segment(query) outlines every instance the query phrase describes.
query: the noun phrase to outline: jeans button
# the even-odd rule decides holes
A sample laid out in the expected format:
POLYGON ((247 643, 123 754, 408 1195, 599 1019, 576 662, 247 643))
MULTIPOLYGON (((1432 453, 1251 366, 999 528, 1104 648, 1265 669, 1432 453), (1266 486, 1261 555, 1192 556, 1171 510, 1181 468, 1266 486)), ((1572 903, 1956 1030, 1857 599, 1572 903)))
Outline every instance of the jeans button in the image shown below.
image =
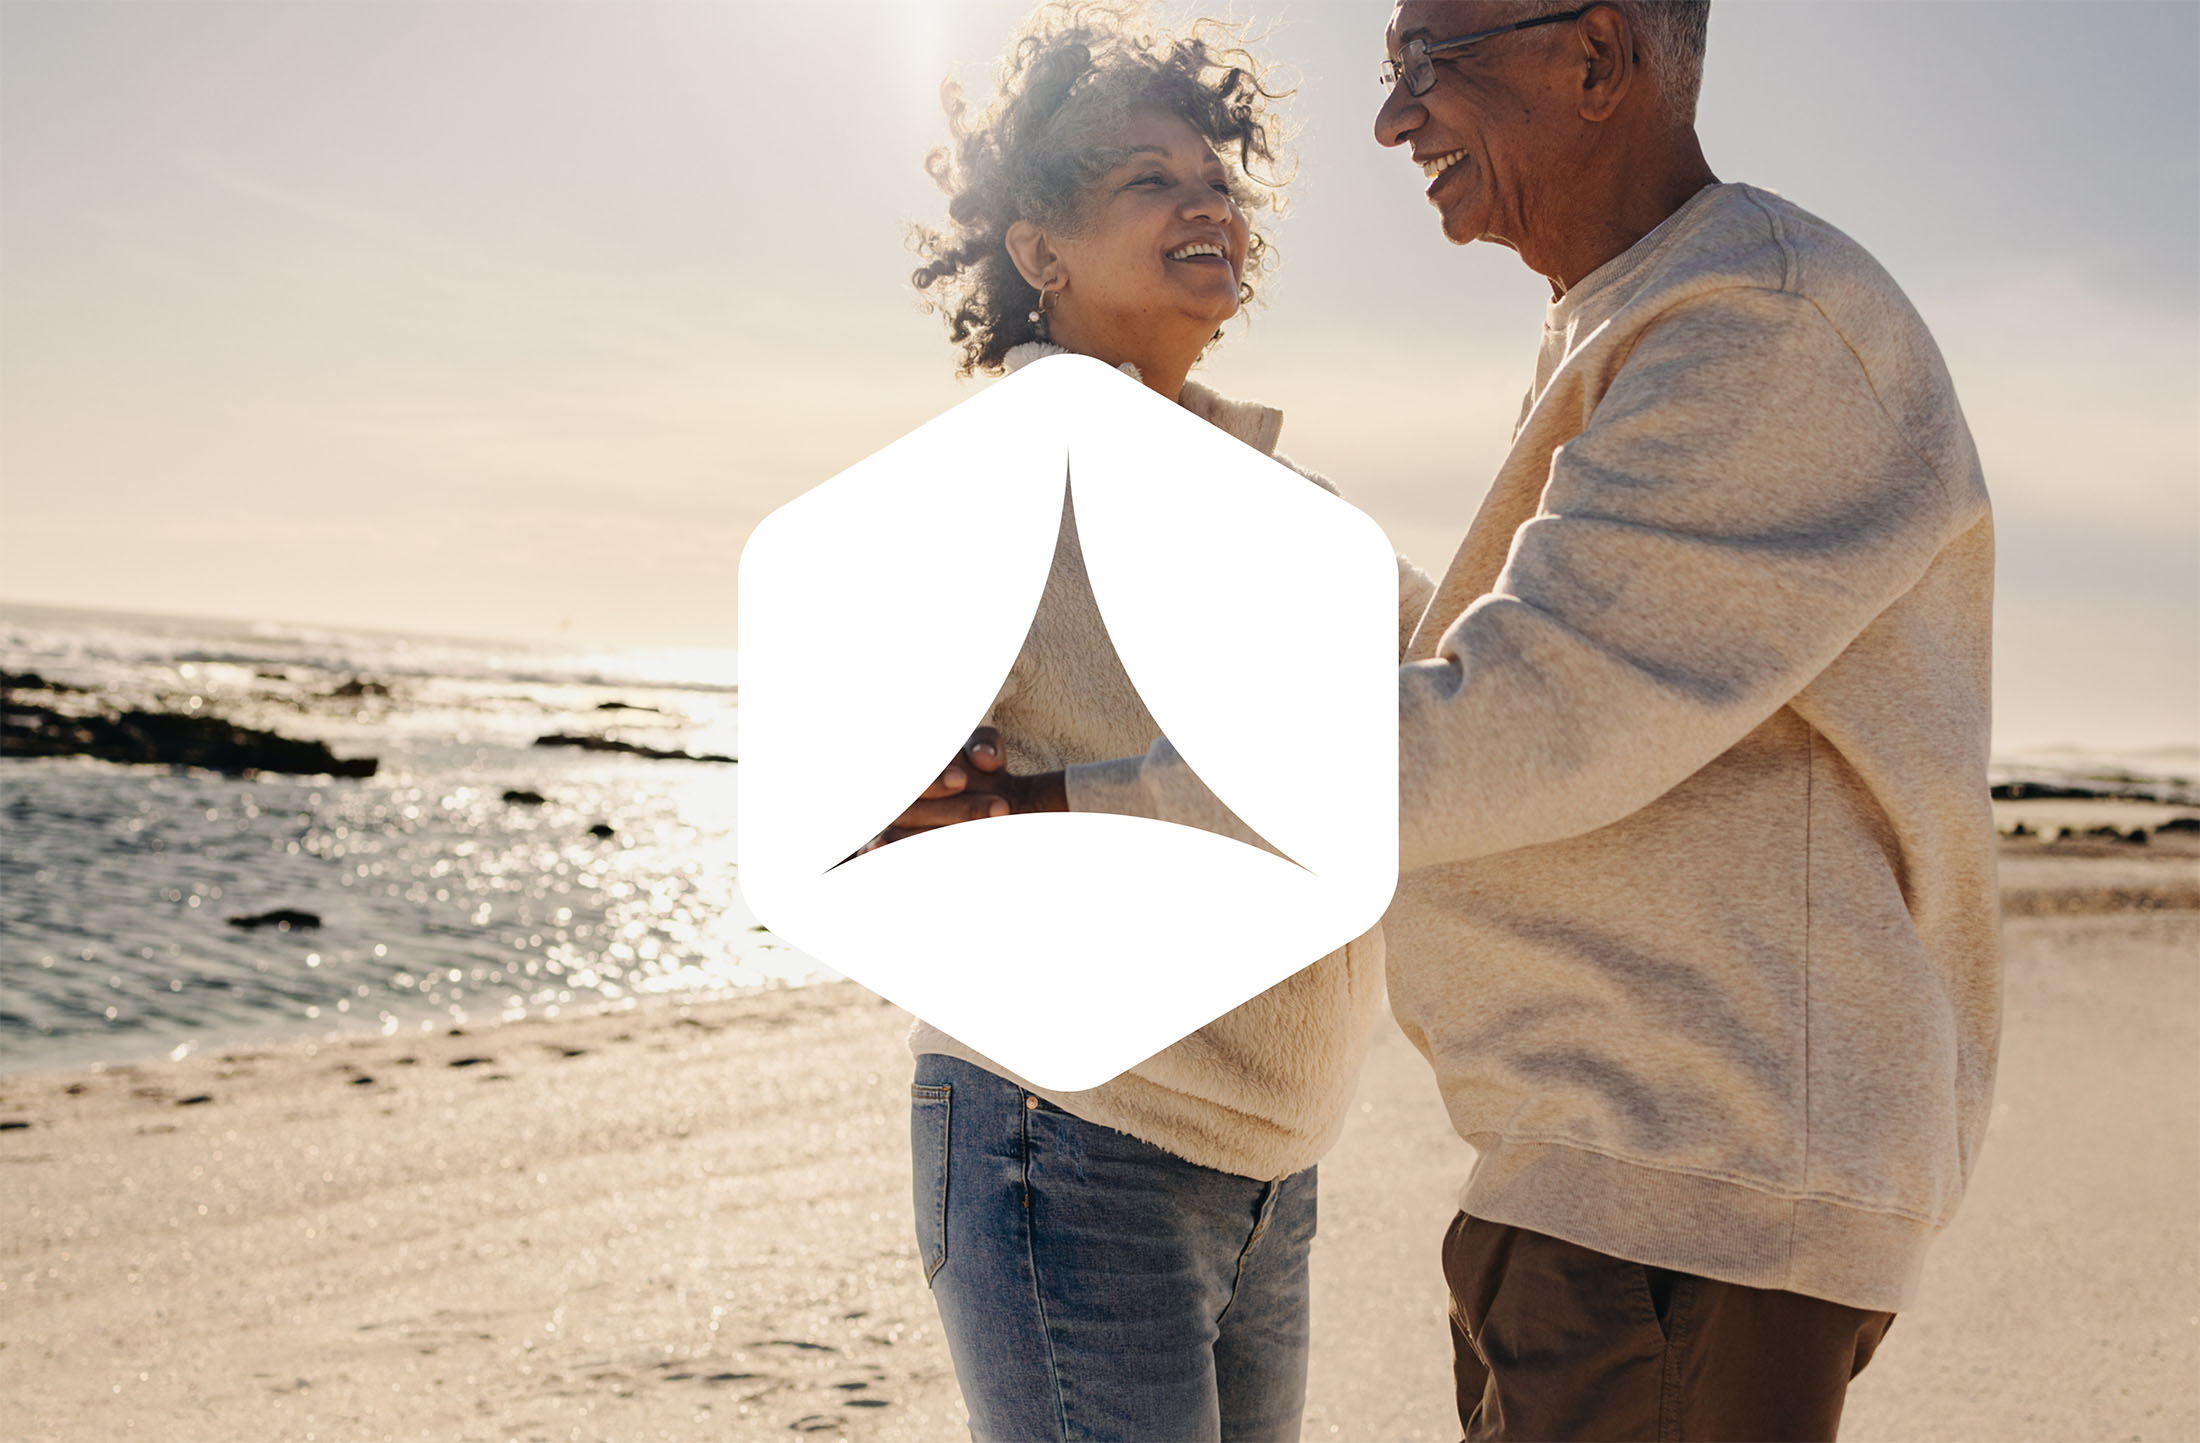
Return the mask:
POLYGON ((1039 1099, 1035 1096, 1027 1094, 1025 1098, 1025 1107, 1029 1110, 1036 1110, 1039 1105, 1039 1099))

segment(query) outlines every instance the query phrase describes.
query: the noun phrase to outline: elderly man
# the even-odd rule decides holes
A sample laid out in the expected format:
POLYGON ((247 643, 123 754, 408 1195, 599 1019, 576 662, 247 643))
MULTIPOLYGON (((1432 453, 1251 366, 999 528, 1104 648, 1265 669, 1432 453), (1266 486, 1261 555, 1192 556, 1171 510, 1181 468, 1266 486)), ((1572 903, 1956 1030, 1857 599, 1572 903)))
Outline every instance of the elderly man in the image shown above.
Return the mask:
MULTIPOLYGON (((1392 17, 1378 139, 1418 163, 1448 238, 1508 245, 1552 286, 1534 384, 1513 445, 1399 669, 1402 880, 1388 925, 1393 1011, 1434 1068, 1453 1123, 1480 1155, 1445 1243, 1461 1421, 1474 1438, 1832 1438, 1847 1386, 1913 1292, 1927 1245, 1953 1214, 1985 1127, 1999 1026, 1995 869, 1986 779, 1992 539, 1980 468, 1948 376, 1927 330, 1886 273, 1853 241, 1781 197, 1713 177, 1692 129, 1708 4, 1620 0, 1574 8, 1504 0, 1403 0, 1392 17)), ((903 822, 924 826, 1010 804, 1140 814, 1245 835, 1163 739, 1143 757, 1012 779, 981 748, 903 822)), ((1441 412, 1441 388, 1401 376, 1400 416, 1441 412)))

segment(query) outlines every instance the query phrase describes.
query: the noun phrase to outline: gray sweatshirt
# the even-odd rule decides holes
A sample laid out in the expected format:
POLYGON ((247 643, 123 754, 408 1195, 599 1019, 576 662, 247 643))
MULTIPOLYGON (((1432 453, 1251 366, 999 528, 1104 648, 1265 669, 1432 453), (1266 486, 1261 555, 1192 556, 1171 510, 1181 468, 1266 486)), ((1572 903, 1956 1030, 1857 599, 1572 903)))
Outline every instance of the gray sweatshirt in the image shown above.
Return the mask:
MULTIPOLYGON (((1455 1127, 1480 1153, 1461 1203, 1471 1213, 1654 1265, 1890 1311, 1910 1300, 1926 1247, 1955 1210, 1987 1121, 2001 1011, 1994 836, 1987 792, 1992 531, 1978 460, 1937 347, 1896 285, 1854 241, 1777 196, 1731 183, 1712 187, 1553 304, 1516 439, 1399 669, 1402 883, 1386 923, 1392 1009, 1432 1065, 1455 1127)), ((1070 769, 1070 804, 1241 833, 1163 739, 1141 756, 1070 769)))
MULTIPOLYGON (((920 1019, 909 1034, 911 1052, 953 1055, 1011 1079, 1076 1116, 1129 1134, 1202 1166, 1264 1180, 1288 1175, 1313 1164, 1337 1138, 1383 994, 1384 938, 1379 926, 1098 1088, 1068 1093, 1034 1086, 920 1019)), ((984 721, 1000 729, 1010 770, 1021 773, 1052 770, 1141 750, 1159 731, 1112 648, 1085 571, 1072 512, 1066 506, 1057 552, 1025 645, 984 721)), ((1227 399, 1196 383, 1186 383, 1179 404, 1264 454, 1273 455, 1283 419, 1275 408, 1227 399)), ((1434 586, 1429 579, 1400 558, 1400 647, 1420 617, 1434 586)), ((1009 370, 1061 348, 1032 343, 1009 352, 1009 370)), ((1034 938, 1032 965, 1046 966, 1044 938, 1034 938)), ((1300 475, 1334 492, 1328 481, 1300 469, 1300 475)))

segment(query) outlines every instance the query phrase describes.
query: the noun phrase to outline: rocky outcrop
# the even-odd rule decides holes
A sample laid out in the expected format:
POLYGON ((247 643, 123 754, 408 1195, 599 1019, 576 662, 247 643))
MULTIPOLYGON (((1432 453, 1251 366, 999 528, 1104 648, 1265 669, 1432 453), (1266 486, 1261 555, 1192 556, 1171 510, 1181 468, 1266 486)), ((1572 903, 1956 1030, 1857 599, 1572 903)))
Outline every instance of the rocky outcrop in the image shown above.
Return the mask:
POLYGON ((318 914, 294 909, 276 909, 261 914, 232 916, 227 919, 228 925, 253 930, 269 926, 287 931, 321 927, 321 919, 318 914))
POLYGON ((13 673, 0 671, 0 692, 11 690, 41 690, 56 693, 83 693, 87 688, 45 678, 37 672, 13 673))
POLYGON ((192 766, 236 776, 270 773, 357 778, 374 776, 378 764, 375 758, 338 759, 323 743, 237 726, 215 716, 134 710, 76 715, 10 700, 0 714, 0 756, 17 757, 81 755, 126 764, 166 764, 192 766))
POLYGON ((532 745, 539 747, 567 747, 591 751, 623 753, 654 759, 681 760, 726 763, 736 763, 738 758, 717 754, 694 754, 678 750, 661 749, 599 736, 564 734, 550 734, 538 738, 532 745))

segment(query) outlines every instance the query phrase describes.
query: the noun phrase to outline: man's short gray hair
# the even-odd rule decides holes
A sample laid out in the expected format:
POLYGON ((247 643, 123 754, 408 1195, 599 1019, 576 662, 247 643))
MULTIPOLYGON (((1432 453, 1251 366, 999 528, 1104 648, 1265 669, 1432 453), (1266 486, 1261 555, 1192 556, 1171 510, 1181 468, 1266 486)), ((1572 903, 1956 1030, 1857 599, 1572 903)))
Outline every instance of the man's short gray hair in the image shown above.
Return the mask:
MULTIPOLYGON (((1707 39, 1710 0, 1606 0, 1626 14, 1637 40, 1637 61, 1657 77, 1667 113, 1678 125, 1694 123, 1707 39)), ((1579 7, 1580 0, 1530 0, 1522 8, 1523 17, 1562 13, 1579 7)))
POLYGON ((1638 60, 1657 77, 1669 116, 1678 124, 1694 123, 1707 42, 1710 0, 1611 0, 1628 15, 1638 38, 1638 60))

